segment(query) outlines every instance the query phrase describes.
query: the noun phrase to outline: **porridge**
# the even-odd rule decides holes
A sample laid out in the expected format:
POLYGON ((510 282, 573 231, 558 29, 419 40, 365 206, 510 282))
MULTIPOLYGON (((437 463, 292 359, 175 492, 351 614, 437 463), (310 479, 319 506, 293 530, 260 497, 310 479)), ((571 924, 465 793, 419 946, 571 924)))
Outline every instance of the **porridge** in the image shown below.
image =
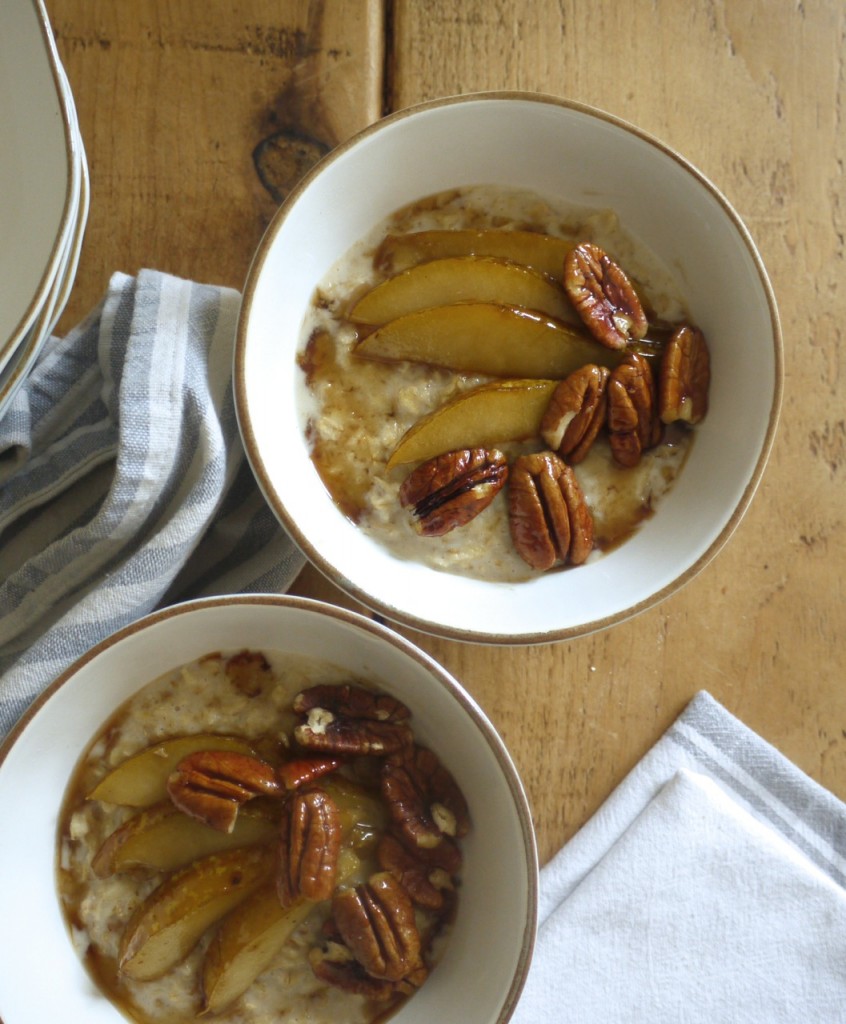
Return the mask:
MULTIPOLYGON (((572 518, 585 524, 583 560, 594 559, 624 541, 653 510, 681 471, 706 403, 709 372, 704 338, 690 323, 678 285, 666 268, 627 235, 612 212, 554 205, 533 194, 488 185, 441 193, 394 213, 337 263, 318 288, 303 329, 299 355, 301 419, 314 464, 337 506, 358 526, 398 556, 443 570, 491 580, 518 581, 577 561, 573 545, 539 561, 527 555, 539 531, 552 534, 554 517, 537 498, 549 475, 572 518), (597 341, 595 296, 619 298, 623 281, 642 310, 642 323, 617 342, 597 341), (694 362, 699 392, 694 417, 688 405, 666 416, 663 374, 678 394, 690 377, 694 362), (572 418, 584 420, 592 401, 593 428, 580 450, 564 450, 562 436, 572 418), (571 270, 582 292, 574 298, 562 266, 576 252, 584 258, 571 270), (570 403, 548 430, 541 427, 562 401, 570 403), (671 348, 688 360, 665 370, 671 348), (531 515, 547 516, 534 525, 526 525, 528 502, 531 515)), ((609 317, 611 330, 623 319, 615 307, 609 317)))
POLYGON ((144 1024, 183 1024, 201 1013, 225 1024, 264 1024, 271 1021, 360 1024, 385 1020, 423 983, 441 956, 457 903, 461 863, 460 839, 470 827, 466 804, 451 775, 432 752, 415 744, 409 712, 401 703, 331 665, 288 655, 244 651, 230 655, 212 654, 148 684, 109 721, 83 756, 65 798, 58 836, 58 882, 63 910, 77 951, 103 991, 128 1017, 144 1024), (396 940, 384 942, 379 927, 389 928, 396 940))

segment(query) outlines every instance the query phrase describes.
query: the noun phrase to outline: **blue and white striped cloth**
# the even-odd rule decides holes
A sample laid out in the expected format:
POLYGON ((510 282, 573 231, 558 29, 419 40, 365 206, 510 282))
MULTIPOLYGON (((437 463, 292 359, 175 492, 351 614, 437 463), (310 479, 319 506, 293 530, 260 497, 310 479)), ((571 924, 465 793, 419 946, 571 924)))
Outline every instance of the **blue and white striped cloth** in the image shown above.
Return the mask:
POLYGON ((240 297, 236 291, 193 283, 149 270, 134 278, 116 273, 101 305, 63 339, 50 338, 34 370, 0 422, 0 736, 7 731, 33 698, 63 669, 103 637, 157 607, 190 597, 233 592, 282 592, 288 588, 304 563, 302 555, 277 523, 254 482, 238 433, 231 383, 232 357, 240 297))

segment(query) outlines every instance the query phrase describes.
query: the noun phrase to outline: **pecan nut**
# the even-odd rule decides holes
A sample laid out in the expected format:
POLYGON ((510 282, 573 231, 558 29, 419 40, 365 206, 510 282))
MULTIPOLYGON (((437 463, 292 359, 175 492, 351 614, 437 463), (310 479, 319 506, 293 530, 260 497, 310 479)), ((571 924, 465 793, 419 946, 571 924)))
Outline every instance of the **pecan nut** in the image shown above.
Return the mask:
POLYGON ((336 770, 342 763, 341 758, 329 757, 322 757, 318 758, 300 758, 283 763, 277 770, 277 777, 282 786, 289 790, 300 788, 336 770))
POLYGON ((286 803, 281 819, 280 842, 280 862, 276 882, 277 895, 282 906, 287 908, 300 898, 312 901, 328 899, 332 896, 335 886, 342 831, 339 810, 330 796, 320 788, 295 792, 286 803))
POLYGON ((345 944, 370 977, 396 982, 415 974, 423 965, 420 935, 416 924, 414 906, 404 888, 388 872, 380 872, 371 876, 368 881, 354 887, 338 890, 332 899, 332 912, 335 924, 345 944))
POLYGON ((461 866, 461 854, 457 845, 445 837, 439 845, 430 850, 418 847, 411 849, 400 838, 386 832, 380 840, 376 852, 379 865, 384 871, 388 871, 405 889, 415 904, 426 909, 438 911, 445 906, 445 893, 454 890, 454 877, 461 866))
POLYGON ((350 685, 335 686, 324 683, 297 694, 292 707, 301 719, 294 728, 294 739, 305 749, 326 754, 344 756, 373 755, 382 756, 398 750, 412 740, 412 731, 405 721, 410 715, 408 709, 400 702, 387 695, 377 695, 363 688, 350 685))
POLYGON ((167 780, 167 790, 173 804, 182 812, 220 831, 229 833, 233 830, 239 809, 245 802, 259 795, 277 796, 281 790, 273 766, 252 756, 230 751, 203 750, 193 753, 182 759, 167 780))
POLYGON ((371 977, 357 961, 347 946, 337 941, 327 940, 320 946, 312 948, 308 954, 309 963, 314 974, 318 979, 343 991, 380 1003, 386 1002, 397 996, 397 988, 395 983, 371 977))
POLYGON ((606 367, 588 364, 571 374, 557 385, 542 419, 540 432, 547 446, 573 465, 582 461, 590 449, 605 421, 607 404, 606 387, 610 372, 606 367))
POLYGON ((558 563, 582 564, 593 549, 594 537, 593 518, 573 469, 551 451, 519 456, 512 469, 509 497, 509 526, 515 549, 528 565, 543 572, 558 563))
POLYGON ((437 456, 421 464, 409 474, 400 488, 399 495, 402 506, 412 510, 415 529, 424 536, 441 536, 469 522, 489 506, 506 481, 508 474, 507 459, 498 449, 473 448, 454 451, 437 456))
POLYGON ((393 753, 412 741, 412 730, 403 722, 386 722, 337 716, 327 709, 318 707, 310 710, 304 720, 294 727, 294 738, 302 747, 314 751, 345 756, 373 755, 380 756, 393 753))
POLYGON ((704 334, 697 328, 683 325, 674 332, 664 352, 659 377, 659 411, 662 422, 669 424, 679 420, 693 425, 699 423, 707 413, 710 383, 710 357, 704 334))
POLYGON ((411 712, 403 703, 387 694, 374 692, 362 687, 349 684, 338 685, 330 684, 318 684, 298 693, 292 703, 292 710, 298 714, 306 714, 314 708, 324 708, 336 714, 348 717, 390 722, 405 721, 411 717, 411 712))
POLYGON ((643 451, 658 444, 661 438, 661 424, 658 414, 656 388, 653 373, 648 360, 640 354, 632 352, 612 371, 608 384, 608 401, 607 422, 610 448, 615 461, 623 467, 630 468, 638 465, 643 451))
POLYGON ((642 305, 631 282, 622 269, 598 246, 584 241, 568 253, 564 263, 564 287, 583 322, 598 341, 612 349, 625 349, 630 340, 638 340, 645 335, 648 324, 642 305))
POLYGON ((412 848, 430 849, 438 846, 446 836, 463 837, 470 829, 470 819, 468 807, 458 784, 433 751, 415 744, 389 756, 382 767, 381 790, 391 817, 403 839, 412 848))

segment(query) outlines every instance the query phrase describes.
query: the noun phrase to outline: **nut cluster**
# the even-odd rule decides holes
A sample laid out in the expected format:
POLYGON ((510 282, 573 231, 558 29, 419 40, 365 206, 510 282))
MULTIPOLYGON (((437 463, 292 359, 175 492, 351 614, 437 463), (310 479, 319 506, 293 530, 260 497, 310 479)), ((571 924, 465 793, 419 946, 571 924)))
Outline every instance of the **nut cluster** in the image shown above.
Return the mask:
POLYGON ((594 337, 606 347, 625 353, 613 371, 590 364, 577 370, 557 385, 541 425, 541 435, 549 447, 572 465, 582 461, 603 426, 606 430, 613 457, 620 467, 637 466, 643 452, 659 444, 663 435, 662 426, 679 420, 693 426, 701 421, 707 412, 710 383, 710 358, 704 335, 699 329, 684 324, 676 328, 660 356, 656 373, 649 359, 632 345, 645 337, 649 325, 635 289, 621 268, 596 245, 581 243, 565 258, 564 287, 577 311, 594 337))
POLYGON ((623 469, 637 466, 644 452, 662 442, 664 425, 679 421, 692 426, 700 422, 707 412, 711 362, 703 333, 697 328, 683 324, 675 329, 656 362, 638 350, 638 342, 647 335, 648 321, 641 302, 628 276, 600 247, 585 241, 566 254, 562 283, 570 301, 594 339, 621 355, 614 368, 585 364, 557 384, 541 422, 540 434, 547 450, 517 457, 512 466, 498 449, 462 449, 441 454, 415 467, 400 488, 400 504, 411 510, 417 530, 425 536, 439 536, 467 523, 485 509, 508 481, 508 520, 513 545, 523 561, 542 572, 556 565, 582 565, 594 546, 594 520, 573 468, 585 458, 601 431, 605 432, 614 461, 623 469))
POLYGON ((232 832, 240 806, 259 795, 281 800, 275 892, 283 908, 301 901, 329 901, 331 911, 320 946, 311 951, 308 960, 315 975, 331 985, 381 1001, 410 995, 428 976, 427 952, 434 937, 450 919, 456 905, 455 889, 462 862, 459 840, 470 830, 469 810, 458 784, 433 751, 416 744, 409 722, 410 709, 390 696, 350 685, 316 685, 297 694, 291 707, 298 719, 293 732, 294 748, 289 759, 277 767, 253 755, 207 750, 184 757, 168 780, 170 798, 181 811, 220 831, 232 832), (388 823, 376 840, 374 868, 364 881, 348 885, 340 869, 346 825, 331 783, 345 765, 354 771, 360 759, 366 760, 388 823), (428 924, 424 935, 418 922, 418 909, 428 924))

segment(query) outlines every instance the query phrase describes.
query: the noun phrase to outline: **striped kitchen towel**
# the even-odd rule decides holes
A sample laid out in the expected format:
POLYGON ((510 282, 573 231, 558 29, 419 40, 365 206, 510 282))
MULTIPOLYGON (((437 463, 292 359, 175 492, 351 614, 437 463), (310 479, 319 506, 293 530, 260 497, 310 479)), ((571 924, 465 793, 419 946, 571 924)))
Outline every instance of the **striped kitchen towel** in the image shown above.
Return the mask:
POLYGON ((846 1019, 846 806, 702 691, 583 828, 541 871, 538 933, 533 964, 511 1024, 679 1024, 796 1024, 828 1024, 846 1019))
POLYGON ((232 359, 240 296, 233 290, 192 283, 149 270, 134 277, 114 274, 103 302, 63 339, 50 338, 34 370, 0 422, 0 735, 6 732, 32 699, 62 670, 103 637, 157 607, 190 597, 233 592, 282 592, 289 587, 305 560, 275 519, 254 482, 238 433, 231 383, 232 359))

